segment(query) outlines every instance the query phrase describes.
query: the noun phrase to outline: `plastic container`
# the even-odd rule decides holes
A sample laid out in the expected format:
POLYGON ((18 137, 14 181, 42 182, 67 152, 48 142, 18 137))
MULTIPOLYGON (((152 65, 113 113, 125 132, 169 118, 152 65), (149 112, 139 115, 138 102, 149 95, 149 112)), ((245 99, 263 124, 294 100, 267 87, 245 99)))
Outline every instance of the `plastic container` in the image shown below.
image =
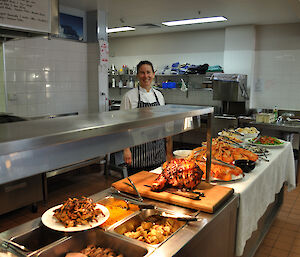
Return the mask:
POLYGON ((176 82, 164 82, 163 81, 162 86, 163 89, 172 88, 176 88, 176 82))

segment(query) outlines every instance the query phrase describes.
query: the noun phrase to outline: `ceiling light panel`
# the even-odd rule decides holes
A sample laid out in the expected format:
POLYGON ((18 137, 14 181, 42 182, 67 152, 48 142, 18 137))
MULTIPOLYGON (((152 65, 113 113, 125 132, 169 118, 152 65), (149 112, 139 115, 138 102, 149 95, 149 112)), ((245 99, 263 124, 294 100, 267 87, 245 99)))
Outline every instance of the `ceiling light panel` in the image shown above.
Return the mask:
POLYGON ((128 31, 132 31, 136 29, 132 27, 128 27, 128 26, 126 27, 111 28, 107 28, 106 31, 108 33, 121 32, 128 31))
POLYGON ((180 20, 174 21, 162 22, 163 25, 170 26, 188 25, 193 24, 205 23, 216 22, 225 21, 228 19, 222 16, 218 16, 216 17, 212 17, 202 18, 192 19, 180 20))

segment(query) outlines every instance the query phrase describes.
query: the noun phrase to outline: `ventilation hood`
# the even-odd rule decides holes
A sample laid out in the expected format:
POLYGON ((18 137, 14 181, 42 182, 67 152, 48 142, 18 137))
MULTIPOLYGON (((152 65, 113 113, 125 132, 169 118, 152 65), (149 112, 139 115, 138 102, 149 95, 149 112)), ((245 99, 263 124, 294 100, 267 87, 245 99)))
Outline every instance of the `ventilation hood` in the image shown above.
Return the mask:
POLYGON ((51 34, 58 34, 58 0, 41 0, 35 1, 15 0, 13 1, 0 1, 0 41, 2 42, 14 39, 26 38, 28 37, 45 36, 51 34))

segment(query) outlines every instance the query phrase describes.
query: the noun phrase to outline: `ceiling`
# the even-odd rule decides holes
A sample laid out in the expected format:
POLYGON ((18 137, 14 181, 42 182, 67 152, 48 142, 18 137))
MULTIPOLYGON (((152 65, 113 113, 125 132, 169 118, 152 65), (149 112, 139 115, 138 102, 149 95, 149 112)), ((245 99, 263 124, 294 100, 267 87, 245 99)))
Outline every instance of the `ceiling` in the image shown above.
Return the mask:
POLYGON ((124 26, 131 26, 136 27, 135 31, 112 33, 109 36, 115 37, 140 35, 181 31, 205 29, 214 29, 240 25, 260 25, 271 24, 294 23, 300 22, 300 0, 204 0, 151 0, 147 1, 137 0, 59 0, 61 5, 86 11, 90 11, 97 10, 97 2, 99 2, 99 9, 105 10, 108 15, 108 28, 124 26), (205 17, 211 16, 224 16, 229 20, 224 22, 168 27, 160 24, 164 21, 205 17))

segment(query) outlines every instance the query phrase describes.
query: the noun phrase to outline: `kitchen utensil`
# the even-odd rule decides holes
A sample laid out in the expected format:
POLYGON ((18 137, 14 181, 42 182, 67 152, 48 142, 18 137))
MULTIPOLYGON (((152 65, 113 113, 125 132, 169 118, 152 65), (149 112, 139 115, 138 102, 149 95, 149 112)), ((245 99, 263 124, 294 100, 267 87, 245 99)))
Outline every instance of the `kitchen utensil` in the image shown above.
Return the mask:
POLYGON ((132 181, 129 177, 127 177, 128 181, 129 181, 133 188, 136 192, 140 201, 143 202, 143 199, 140 194, 136 187, 132 181))
POLYGON ((12 246, 18 249, 19 250, 27 252, 32 252, 24 246, 19 244, 15 242, 10 240, 11 239, 5 239, 1 238, 0 241, 4 242, 1 244, 3 245, 8 248, 8 247, 12 246))
MULTIPOLYGON (((195 217, 188 215, 181 214, 175 213, 171 213, 163 211, 164 212, 159 212, 157 215, 168 218, 173 218, 182 221, 199 221, 203 219, 195 217)), ((159 209, 155 206, 150 204, 151 205, 139 205, 139 206, 141 210, 150 209, 158 210, 159 209)))
MULTIPOLYGON (((124 193, 117 189, 113 187, 112 189, 113 189, 112 195, 113 194, 117 194, 127 198, 131 200, 133 200, 139 202, 141 201, 139 199, 134 197, 134 196, 124 193)), ((126 185, 130 185, 124 182, 122 183, 125 183, 126 185)))
POLYGON ((224 129, 222 130, 228 132, 239 135, 240 136, 244 137, 244 134, 241 133, 237 131, 228 129, 224 129))
MULTIPOLYGON (((201 194, 190 192, 184 192, 179 189, 175 188, 164 188, 164 190, 162 191, 177 195, 191 199, 196 200, 201 200, 200 195, 201 194)), ((152 186, 146 185, 143 186, 150 187, 152 186)))

